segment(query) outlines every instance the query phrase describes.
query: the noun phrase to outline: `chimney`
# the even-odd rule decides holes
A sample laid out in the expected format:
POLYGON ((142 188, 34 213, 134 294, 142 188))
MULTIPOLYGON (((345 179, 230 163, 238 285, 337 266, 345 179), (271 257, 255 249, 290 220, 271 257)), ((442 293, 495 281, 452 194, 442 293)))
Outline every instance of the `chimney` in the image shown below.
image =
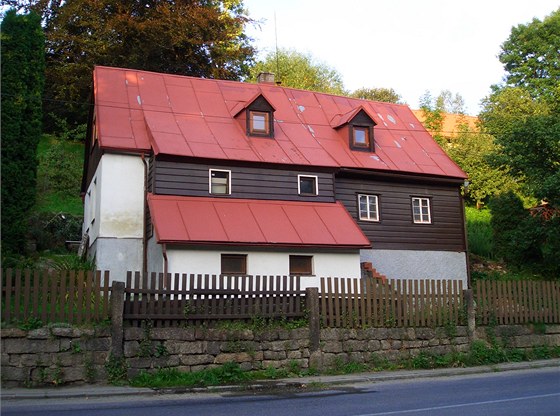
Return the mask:
POLYGON ((266 72, 262 72, 258 74, 257 79, 257 83, 270 84, 275 84, 275 75, 274 73, 266 72))

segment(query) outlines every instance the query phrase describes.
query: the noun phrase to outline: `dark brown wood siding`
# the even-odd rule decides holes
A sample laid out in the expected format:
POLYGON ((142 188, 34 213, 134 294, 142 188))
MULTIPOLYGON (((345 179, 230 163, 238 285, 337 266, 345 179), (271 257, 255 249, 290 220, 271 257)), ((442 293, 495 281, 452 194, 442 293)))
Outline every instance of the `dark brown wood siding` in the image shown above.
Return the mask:
POLYGON ((364 179, 336 177, 336 198, 341 201, 369 239, 374 249, 431 250, 462 251, 466 250, 464 234, 463 202, 460 193, 459 186, 455 184, 432 184, 408 182, 388 181, 381 179, 364 179), (362 221, 358 219, 358 193, 377 195, 379 207, 379 222, 362 221), (416 197, 430 198, 432 224, 414 224, 412 214, 412 199, 416 197))
POLYGON ((333 174, 328 172, 304 172, 276 169, 239 166, 232 166, 186 163, 171 161, 163 161, 155 159, 154 172, 153 193, 163 195, 200 196, 222 196, 209 194, 209 169, 231 170, 231 194, 226 197, 253 199, 328 202, 334 202, 333 174), (315 196, 298 196, 298 174, 317 176, 319 194, 315 196))

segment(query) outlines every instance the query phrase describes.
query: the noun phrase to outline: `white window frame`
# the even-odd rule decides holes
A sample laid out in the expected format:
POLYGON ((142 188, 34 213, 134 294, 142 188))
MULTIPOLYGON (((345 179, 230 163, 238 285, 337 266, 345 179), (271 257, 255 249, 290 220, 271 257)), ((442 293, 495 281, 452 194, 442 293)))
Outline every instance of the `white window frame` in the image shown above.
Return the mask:
POLYGON ((298 194, 301 195, 313 195, 317 196, 319 194, 318 183, 318 176, 312 175, 298 175, 298 194), (315 193, 302 193, 301 188, 301 179, 303 178, 309 178, 313 179, 315 184, 314 189, 315 187, 315 193))
POLYGON ((379 199, 377 195, 367 194, 358 194, 358 206, 359 220, 366 221, 379 222, 379 199), (369 209, 370 205, 370 200, 374 198, 375 204, 375 215, 373 216, 369 209), (361 201, 362 197, 366 197, 366 212, 362 212, 361 205, 361 201))
POLYGON ((229 170, 217 169, 209 169, 209 193, 213 195, 230 195, 231 193, 231 171, 229 170), (227 192, 225 193, 220 193, 212 192, 212 173, 214 173, 215 172, 223 172, 227 173, 227 192))
POLYGON ((412 210, 413 222, 416 224, 430 224, 432 223, 430 198, 424 197, 412 197, 412 210), (416 206, 419 210, 418 214, 415 213, 416 206), (427 209, 427 213, 423 213, 423 208, 427 209))

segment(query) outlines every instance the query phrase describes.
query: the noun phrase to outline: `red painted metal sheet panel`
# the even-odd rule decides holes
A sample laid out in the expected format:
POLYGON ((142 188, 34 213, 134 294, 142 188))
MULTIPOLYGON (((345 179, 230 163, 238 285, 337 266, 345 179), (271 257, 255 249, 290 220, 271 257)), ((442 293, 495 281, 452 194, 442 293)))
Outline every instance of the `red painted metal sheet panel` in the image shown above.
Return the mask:
POLYGON ((292 89, 266 84, 254 84, 158 74, 142 71, 97 67, 94 76, 101 146, 120 148, 127 151, 145 150, 146 137, 153 136, 152 146, 156 152, 219 159, 302 165, 393 170, 419 174, 440 170, 447 176, 462 178, 467 177, 447 156, 415 117, 407 106, 369 101, 292 89), (275 109, 275 146, 265 145, 246 135, 243 109, 261 93, 275 109), (332 125, 341 120, 350 121, 348 114, 356 114, 362 107, 378 125, 374 129, 375 154, 349 149, 347 128, 333 129, 332 125), (138 110, 147 124, 147 130, 143 131, 137 123, 131 133, 130 120, 117 108, 138 110), (138 132, 142 137, 135 141, 123 140, 120 145, 117 138, 135 136, 138 132), (110 116, 102 110, 112 103, 110 116), (184 149, 175 135, 183 135, 184 149), (408 143, 402 137, 415 139, 408 143), (158 131, 169 135, 157 135, 158 131))
POLYGON ((192 243, 266 245, 278 246, 279 245, 365 248, 371 246, 368 240, 340 203, 321 203, 278 201, 170 196, 148 194, 148 198, 150 211, 159 243, 187 244, 192 243))

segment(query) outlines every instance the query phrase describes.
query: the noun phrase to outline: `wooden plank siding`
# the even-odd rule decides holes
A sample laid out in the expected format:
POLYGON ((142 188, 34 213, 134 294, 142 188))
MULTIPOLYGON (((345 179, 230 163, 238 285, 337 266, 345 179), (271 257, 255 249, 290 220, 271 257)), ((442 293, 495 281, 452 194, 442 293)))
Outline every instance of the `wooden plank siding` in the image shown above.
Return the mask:
POLYGON ((153 192, 160 195, 200 196, 218 196, 209 193, 209 169, 231 170, 231 194, 227 197, 246 199, 327 202, 334 202, 334 177, 332 172, 313 172, 239 166, 232 166, 186 163, 171 161, 156 160, 154 165, 153 192), (319 194, 315 196, 298 196, 298 174, 314 176, 318 176, 318 186, 319 194))
POLYGON ((364 178, 336 177, 336 198, 341 201, 376 249, 427 250, 466 251, 462 205, 463 203, 458 186, 454 184, 436 184, 390 181, 372 178, 364 178), (364 221, 358 220, 358 197, 360 193, 378 195, 379 213, 380 222, 364 221), (413 223, 411 197, 428 197, 430 201, 432 224, 417 224, 413 223))

